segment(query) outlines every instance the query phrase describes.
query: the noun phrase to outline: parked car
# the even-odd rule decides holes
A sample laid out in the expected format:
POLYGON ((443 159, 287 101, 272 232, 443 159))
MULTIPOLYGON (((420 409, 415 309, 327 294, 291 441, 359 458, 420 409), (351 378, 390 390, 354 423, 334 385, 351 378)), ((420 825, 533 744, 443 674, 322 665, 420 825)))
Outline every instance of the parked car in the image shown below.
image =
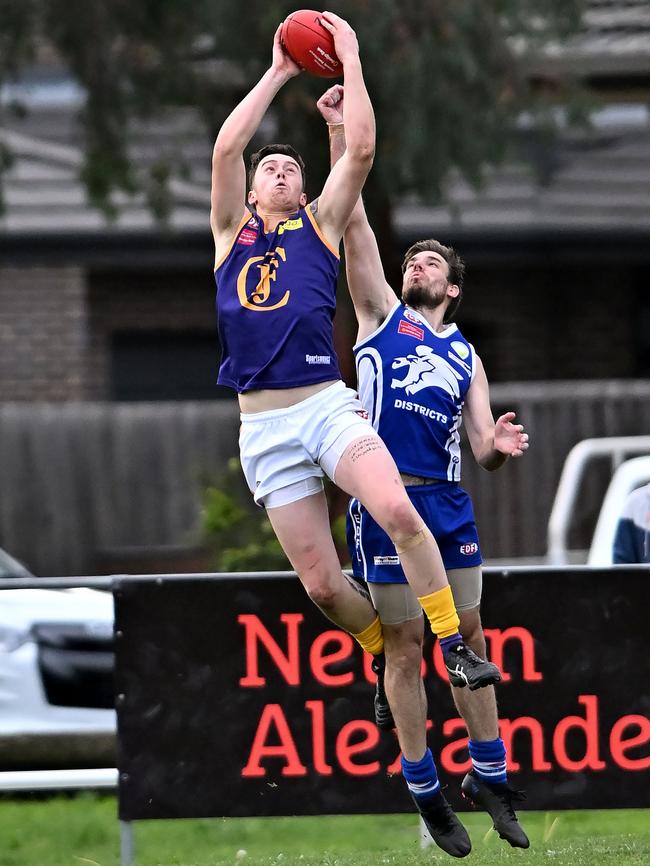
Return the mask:
MULTIPOLYGON (((0 746, 0 762, 5 768, 17 764, 10 749, 12 741, 30 744, 25 752, 43 754, 43 744, 47 742, 46 765, 57 764, 57 756, 51 752, 57 746, 87 735, 114 735, 116 723, 113 684, 113 601, 111 593, 80 588, 76 589, 0 589, 0 746)), ((0 549, 0 577, 30 577, 30 571, 0 549)))

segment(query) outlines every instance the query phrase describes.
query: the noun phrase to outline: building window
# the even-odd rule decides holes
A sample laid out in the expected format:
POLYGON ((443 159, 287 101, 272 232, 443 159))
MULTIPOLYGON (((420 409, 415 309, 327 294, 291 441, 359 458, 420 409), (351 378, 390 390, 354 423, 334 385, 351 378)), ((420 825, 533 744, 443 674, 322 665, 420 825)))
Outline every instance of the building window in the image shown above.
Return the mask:
POLYGON ((215 332, 194 331, 190 332, 160 331, 123 331, 113 333, 111 340, 111 399, 118 401, 202 400, 234 397, 234 391, 216 385, 220 352, 215 332))
POLYGON ((639 290, 639 309, 635 317, 636 327, 636 340, 638 348, 637 364, 635 374, 636 376, 645 378, 650 377, 650 299, 639 290))

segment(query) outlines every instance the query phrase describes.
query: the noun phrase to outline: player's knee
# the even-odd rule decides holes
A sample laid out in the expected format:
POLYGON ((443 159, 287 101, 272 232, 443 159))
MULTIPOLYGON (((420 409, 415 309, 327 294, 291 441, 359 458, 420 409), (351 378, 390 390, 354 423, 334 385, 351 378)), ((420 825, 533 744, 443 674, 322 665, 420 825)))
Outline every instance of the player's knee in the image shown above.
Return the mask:
POLYGON ((405 645, 387 657, 386 665, 387 675, 392 675, 397 677, 401 680, 417 680, 420 676, 422 656, 420 648, 413 645, 405 645))
POLYGON ((396 498, 387 504, 384 515, 385 530, 395 545, 400 547, 411 542, 417 538, 418 534, 423 528, 422 520, 408 498, 396 498))
POLYGON ((422 657, 422 640, 419 635, 411 634, 398 635, 393 639, 387 636, 385 628, 384 634, 385 638, 385 650, 387 671, 402 678, 419 678, 421 669, 422 657))
POLYGON ((292 561, 298 575, 310 599, 319 607, 326 610, 331 610, 336 607, 343 590, 342 585, 345 581, 339 566, 326 556, 314 544, 306 547, 298 554, 294 554, 292 561))
POLYGON ((315 579, 313 577, 306 586, 307 593, 312 602, 321 609, 326 611, 335 609, 339 602, 341 595, 341 587, 336 586, 335 582, 330 579, 328 575, 322 575, 315 579))

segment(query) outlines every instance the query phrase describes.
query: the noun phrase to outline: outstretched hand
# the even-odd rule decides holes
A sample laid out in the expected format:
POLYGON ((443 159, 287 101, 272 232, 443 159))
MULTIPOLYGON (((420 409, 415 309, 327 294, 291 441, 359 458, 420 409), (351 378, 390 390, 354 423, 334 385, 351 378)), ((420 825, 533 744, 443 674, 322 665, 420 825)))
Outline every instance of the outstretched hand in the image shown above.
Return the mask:
POLYGON ((283 47, 280 37, 283 25, 279 24, 274 36, 273 47, 272 68, 277 72, 284 74, 288 79, 297 76, 302 70, 291 58, 283 47))
POLYGON ((529 446, 529 436, 524 431, 523 425, 512 423, 515 416, 515 412, 508 412, 496 419, 494 435, 494 446, 497 451, 508 456, 515 457, 521 457, 529 446))
POLYGON ((336 53, 341 63, 345 66, 346 61, 359 57, 359 46, 355 32, 346 20, 335 14, 325 10, 320 17, 320 22, 324 28, 330 32, 333 38, 336 53))
POLYGON ((321 96, 317 102, 317 107, 324 120, 329 124, 334 124, 343 123, 344 86, 336 84, 331 87, 321 96))

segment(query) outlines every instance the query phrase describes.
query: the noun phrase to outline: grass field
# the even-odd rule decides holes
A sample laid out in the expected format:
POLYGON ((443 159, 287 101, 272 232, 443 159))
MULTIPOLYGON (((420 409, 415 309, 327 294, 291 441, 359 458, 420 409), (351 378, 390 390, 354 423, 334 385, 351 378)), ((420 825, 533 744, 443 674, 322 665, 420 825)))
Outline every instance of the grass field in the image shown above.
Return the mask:
MULTIPOLYGON (((135 826, 136 866, 346 866, 417 866, 428 863, 453 863, 452 859, 436 848, 419 849, 417 816, 401 815, 304 818, 230 819, 137 822, 135 826)), ((470 866, 506 866, 515 862, 523 866, 650 866, 650 809, 582 812, 522 813, 522 821, 533 843, 528 851, 514 850, 496 837, 487 816, 478 812, 461 814, 473 841, 473 853, 464 861, 470 866)), ((114 797, 87 795, 41 799, 0 799, 0 863, 4 866, 119 866, 119 834, 114 797)))

